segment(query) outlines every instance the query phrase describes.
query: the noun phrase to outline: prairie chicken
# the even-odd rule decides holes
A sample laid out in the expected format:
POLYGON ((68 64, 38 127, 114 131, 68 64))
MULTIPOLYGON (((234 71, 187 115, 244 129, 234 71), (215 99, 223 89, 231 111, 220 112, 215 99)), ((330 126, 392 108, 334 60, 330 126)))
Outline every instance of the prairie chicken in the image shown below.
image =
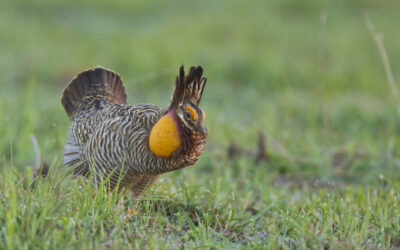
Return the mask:
POLYGON ((129 188, 133 191, 133 195, 137 196, 154 183, 162 173, 179 169, 195 164, 203 152, 206 141, 207 131, 204 125, 205 114, 199 105, 206 82, 206 78, 202 77, 203 70, 200 66, 191 68, 185 77, 183 65, 176 80, 170 105, 164 109, 151 104, 128 105, 126 101, 127 97, 120 76, 116 73, 104 68, 99 67, 79 73, 72 80, 64 90, 62 96, 61 101, 72 123, 69 129, 68 137, 64 152, 64 164, 73 168, 74 175, 93 176, 94 184, 99 184, 101 180, 108 180, 107 185, 113 190, 119 181, 119 188, 129 188))

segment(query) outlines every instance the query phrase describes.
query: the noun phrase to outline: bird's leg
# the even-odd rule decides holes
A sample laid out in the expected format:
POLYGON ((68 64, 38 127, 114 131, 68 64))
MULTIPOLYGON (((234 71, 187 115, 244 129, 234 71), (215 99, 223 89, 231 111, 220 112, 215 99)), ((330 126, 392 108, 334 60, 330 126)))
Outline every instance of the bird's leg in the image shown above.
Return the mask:
POLYGON ((160 175, 144 175, 142 179, 138 181, 132 186, 131 187, 132 193, 132 197, 138 197, 142 192, 146 190, 158 179, 160 175))

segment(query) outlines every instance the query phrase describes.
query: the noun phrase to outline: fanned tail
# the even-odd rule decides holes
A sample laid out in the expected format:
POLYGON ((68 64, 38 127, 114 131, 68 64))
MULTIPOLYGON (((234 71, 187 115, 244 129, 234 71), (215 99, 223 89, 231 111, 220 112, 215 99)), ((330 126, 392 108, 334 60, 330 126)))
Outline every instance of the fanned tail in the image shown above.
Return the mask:
POLYGON ((117 73, 99 66, 97 67, 80 73, 74 77, 64 90, 62 96, 61 101, 70 119, 73 120, 80 114, 88 111, 92 109, 100 109, 107 105, 122 104, 126 103, 127 95, 126 97, 125 90, 121 78, 117 73))

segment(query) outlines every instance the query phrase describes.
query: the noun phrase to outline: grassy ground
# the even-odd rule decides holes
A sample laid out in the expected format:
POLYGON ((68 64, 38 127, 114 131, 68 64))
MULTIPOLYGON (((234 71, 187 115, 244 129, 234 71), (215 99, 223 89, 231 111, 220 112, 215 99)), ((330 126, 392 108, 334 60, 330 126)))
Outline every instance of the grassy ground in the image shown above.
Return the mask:
POLYGON ((398 1, 305 1, 286 0, 278 1, 142 1, 14 1, 4 0, 0 9, 0 149, 2 160, 0 164, 0 249, 30 248, 143 248, 236 248, 400 248, 400 123, 379 53, 364 20, 364 13, 368 13, 377 30, 382 33, 395 78, 400 79, 400 34, 398 30, 398 1), (150 102, 161 106, 167 105, 174 77, 183 62, 185 66, 202 64, 209 79, 202 102, 207 117, 206 124, 210 132, 206 151, 196 166, 167 174, 139 199, 131 200, 128 193, 118 195, 94 190, 81 179, 72 179, 60 164, 69 122, 58 98, 67 82, 79 71, 100 64, 122 74, 130 103, 150 102), (48 178, 34 180, 35 152, 29 138, 32 133, 36 136, 44 158, 51 166, 48 178), (260 132, 265 134, 267 159, 254 163, 254 155, 257 150, 257 139, 260 132))

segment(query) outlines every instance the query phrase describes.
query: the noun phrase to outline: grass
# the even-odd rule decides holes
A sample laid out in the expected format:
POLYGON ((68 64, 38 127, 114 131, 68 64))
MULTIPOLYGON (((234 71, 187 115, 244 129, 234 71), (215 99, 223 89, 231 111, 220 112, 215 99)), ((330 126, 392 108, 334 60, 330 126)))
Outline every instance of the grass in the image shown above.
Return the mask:
POLYGON ((392 95, 378 49, 364 19, 364 13, 368 14, 377 32, 383 34, 383 40, 395 80, 400 78, 400 37, 397 24, 399 3, 394 0, 377 3, 373 1, 252 1, 137 1, 133 2, 117 1, 12 1, 4 0, 0 12, 0 148, 2 160, 0 164, 0 249, 63 248, 181 248, 346 248, 400 248, 400 124, 397 112, 397 101, 392 95), (132 200, 127 192, 121 194, 109 193, 101 188, 96 191, 82 179, 72 179, 62 166, 62 154, 69 122, 58 98, 67 82, 79 71, 99 64, 114 70, 123 77, 129 103, 149 102, 162 106, 167 105, 174 78, 182 62, 185 66, 202 64, 209 80, 201 104, 207 115, 206 124, 210 133, 206 151, 196 166, 166 174, 145 195, 132 200), (36 136, 44 159, 50 164, 49 178, 33 177, 36 156, 30 138, 31 133, 36 136), (265 134, 267 159, 257 163, 253 161, 259 132, 265 134), (228 155, 228 149, 236 145, 236 153, 228 155))

